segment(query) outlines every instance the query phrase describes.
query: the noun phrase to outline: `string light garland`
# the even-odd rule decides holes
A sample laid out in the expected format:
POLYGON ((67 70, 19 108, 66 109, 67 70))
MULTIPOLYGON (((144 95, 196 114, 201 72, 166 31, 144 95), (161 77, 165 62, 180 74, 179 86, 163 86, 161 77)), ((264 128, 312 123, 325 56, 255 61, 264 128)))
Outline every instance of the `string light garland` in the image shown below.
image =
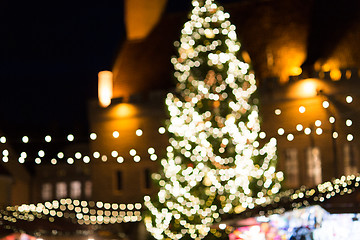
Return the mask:
MULTIPOLYGON (((286 136, 287 140, 292 142, 295 138, 295 136, 301 134, 299 133, 304 133, 305 135, 309 135, 313 132, 313 130, 316 135, 322 135, 323 133, 330 132, 332 133, 332 137, 335 139, 339 137, 339 133, 338 132, 334 132, 333 129, 329 130, 323 129, 325 128, 321 126, 324 124, 320 120, 316 120, 312 123, 308 123, 309 125, 317 127, 315 128, 317 129, 313 129, 309 127, 304 127, 304 125, 300 123, 296 124, 295 129, 297 130, 295 131, 291 131, 286 132, 284 128, 278 128, 277 133, 278 136, 286 136)), ((353 126, 353 122, 350 118, 346 118, 344 121, 344 125, 347 127, 351 127, 353 126)), ((346 133, 346 140, 350 142, 354 140, 354 135, 351 133, 346 133)), ((325 110, 331 107, 331 104, 327 101, 326 100, 322 102, 322 106, 325 110)), ((349 95, 345 96, 345 101, 348 105, 349 104, 353 102, 353 97, 349 95)), ((328 118, 328 122, 331 124, 335 124, 336 119, 333 115, 328 118)), ((280 116, 282 112, 281 108, 277 108, 273 111, 275 115, 280 116)), ((299 113, 304 113, 306 108, 304 106, 300 106, 299 109, 299 113)))
MULTIPOLYGON (((60 151, 55 156, 49 157, 46 151, 46 144, 51 144, 54 139, 49 135, 44 136, 44 148, 39 150, 36 157, 29 159, 29 154, 25 151, 20 150, 20 154, 16 153, 11 153, 10 149, 4 147, 0 152, 1 161, 5 163, 9 162, 10 159, 14 160, 17 159, 20 164, 31 162, 35 163, 37 165, 45 163, 55 165, 59 163, 66 163, 70 165, 75 164, 78 160, 84 163, 89 163, 93 160, 99 159, 103 162, 108 162, 110 156, 118 163, 123 163, 129 157, 121 156, 117 150, 112 150, 108 153, 102 153, 99 151, 94 151, 90 153, 83 153, 80 151, 76 151, 72 154, 68 154, 65 156, 64 152, 60 151), (47 157, 47 160, 43 159, 47 157)), ((155 161, 159 158, 155 151, 154 147, 148 147, 149 160, 155 161)), ((133 155, 130 153, 134 152, 138 152, 134 149, 130 149, 128 152, 134 162, 138 162, 141 160, 140 156, 135 154, 133 155)), ((21 139, 22 143, 27 144, 31 144, 33 141, 37 144, 39 143, 32 140, 29 136, 23 136, 21 139)), ((75 139, 77 138, 72 134, 68 134, 66 138, 69 144, 76 144, 75 139)), ((89 140, 96 141, 99 135, 99 134, 92 132, 89 136, 89 140)), ((144 130, 140 129, 135 130, 135 135, 139 137, 143 136, 144 130)), ((0 136, 0 143, 5 144, 8 142, 7 138, 4 136, 0 136)), ((166 133, 165 127, 159 127, 158 132, 162 135, 166 133)), ((111 137, 118 138, 121 134, 117 131, 113 131, 111 137)), ((13 140, 9 142, 17 142, 13 140)))
POLYGON ((25 204, 14 206, 9 206, 4 209, 0 210, 0 219, 14 223, 20 220, 32 222, 37 218, 42 219, 46 218, 50 222, 54 222, 54 218, 66 218, 81 225, 110 224, 132 222, 138 222, 142 220, 141 212, 142 208, 142 203, 136 203, 123 204, 113 203, 108 203, 100 201, 91 201, 75 200, 68 198, 67 199, 55 200, 51 202, 32 204, 25 204))
MULTIPOLYGON (((280 192, 276 196, 272 201, 266 204, 257 205, 253 210, 248 210, 242 214, 242 217, 238 216, 238 218, 262 216, 269 216, 275 214, 283 214, 284 212, 311 206, 319 204, 320 205, 330 199, 340 195, 341 196, 354 193, 354 191, 358 190, 360 186, 360 175, 348 175, 322 183, 313 188, 308 188, 303 186, 298 189, 292 189, 280 192)), ((238 226, 232 223, 220 223, 213 227, 226 229, 227 232, 233 232, 238 226)), ((232 216, 233 218, 237 216, 232 216)))
MULTIPOLYGON (((171 59, 175 70, 174 76, 178 79, 177 92, 167 94, 166 103, 170 116, 168 128, 170 135, 166 158, 161 160, 163 172, 153 175, 160 187, 157 199, 146 195, 143 202, 150 212, 144 218, 147 230, 157 239, 201 239, 210 234, 220 238, 223 232, 210 227, 220 219, 223 214, 238 213, 259 204, 271 201, 273 195, 280 191, 283 174, 275 171, 276 159, 276 141, 274 137, 266 143, 259 143, 260 127, 257 104, 259 100, 253 95, 257 88, 254 74, 250 70, 250 66, 236 57, 240 47, 235 31, 236 27, 227 19, 231 16, 212 0, 200 1, 192 1, 193 9, 188 21, 184 24, 180 41, 174 43, 178 50, 178 56, 171 59)), ((261 139, 265 139, 267 134, 263 133, 261 139)))

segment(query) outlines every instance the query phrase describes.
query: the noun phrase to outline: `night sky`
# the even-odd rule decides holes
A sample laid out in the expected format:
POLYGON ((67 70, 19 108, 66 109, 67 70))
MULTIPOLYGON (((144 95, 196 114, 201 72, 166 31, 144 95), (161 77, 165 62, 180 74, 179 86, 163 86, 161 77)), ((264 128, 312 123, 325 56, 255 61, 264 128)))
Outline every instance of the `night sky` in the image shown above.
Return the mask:
MULTIPOLYGON (((97 98, 97 75, 99 71, 110 70, 117 54, 125 37, 125 30, 123 18, 124 7, 123 0, 95 1, 46 1, 6 0, 1 2, 0 11, 0 29, 1 33, 0 42, 0 130, 8 134, 17 133, 23 135, 31 134, 32 132, 45 134, 57 131, 73 132, 80 131, 87 131, 87 104, 90 99, 97 98)), ((168 0, 167 11, 188 11, 191 1, 168 0)), ((220 3, 232 2, 230 0, 224 0, 220 3)))
POLYGON ((112 65, 119 48, 125 36, 125 30, 123 20, 123 2, 119 1, 91 3, 90 1, 84 5, 65 2, 61 5, 55 7, 52 3, 47 6, 45 1, 39 1, 35 3, 26 1, 12 1, 8 0, 0 8, 0 28, 1 32, 0 49, 0 76, 1 80, 0 109, 0 129, 6 132, 15 131, 31 131, 35 129, 54 131, 58 130, 71 131, 86 126, 88 100, 97 97, 97 73, 102 70, 111 70, 112 65))

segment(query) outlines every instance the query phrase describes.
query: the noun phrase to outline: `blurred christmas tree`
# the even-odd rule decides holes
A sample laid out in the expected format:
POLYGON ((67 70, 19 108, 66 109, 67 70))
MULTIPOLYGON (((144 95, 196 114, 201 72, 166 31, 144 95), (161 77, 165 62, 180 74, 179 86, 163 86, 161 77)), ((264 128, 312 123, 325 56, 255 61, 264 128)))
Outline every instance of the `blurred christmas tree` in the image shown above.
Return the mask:
POLYGON ((170 115, 168 130, 171 137, 169 141, 171 145, 167 149, 167 159, 162 159, 163 172, 154 176, 160 187, 158 198, 152 200, 149 196, 145 196, 145 204, 150 213, 145 217, 145 223, 148 230, 157 239, 213 239, 226 237, 220 232, 210 227, 221 219, 223 214, 239 213, 258 204, 270 201, 272 195, 280 191, 281 172, 275 173, 276 157, 276 139, 271 139, 267 144, 261 144, 258 140, 260 129, 257 100, 253 95, 257 88, 254 76, 249 69, 249 65, 238 59, 237 54, 240 48, 234 26, 229 22, 229 14, 211 0, 202 1, 192 0, 193 7, 189 21, 184 24, 180 41, 175 43, 179 56, 172 58, 178 83, 175 95, 169 92, 166 101, 170 115))

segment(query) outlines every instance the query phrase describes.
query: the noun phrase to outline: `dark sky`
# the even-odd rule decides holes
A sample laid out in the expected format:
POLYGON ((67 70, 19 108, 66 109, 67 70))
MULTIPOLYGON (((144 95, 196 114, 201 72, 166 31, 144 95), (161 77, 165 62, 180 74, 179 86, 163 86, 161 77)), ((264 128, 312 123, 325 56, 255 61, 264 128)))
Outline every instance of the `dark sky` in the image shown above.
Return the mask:
POLYGON ((86 120, 86 106, 88 99, 97 98, 97 73, 102 70, 111 70, 112 64, 125 35, 123 19, 123 4, 122 0, 107 2, 94 2, 90 1, 83 4, 67 2, 54 6, 53 2, 37 1, 9 1, 1 2, 0 11, 0 29, 1 33, 0 48, 0 125, 0 129, 8 130, 12 129, 47 128, 54 129, 54 127, 74 129, 84 124, 86 120))
MULTIPOLYGON (((124 7, 123 0, 95 1, 49 1, 5 0, 0 3, 0 116, 0 129, 6 133, 19 132, 24 135, 31 131, 73 131, 79 128, 85 129, 87 125, 87 103, 89 99, 97 98, 97 73, 102 70, 111 70, 116 55, 125 37, 125 29, 123 19, 123 13, 124 7)), ((169 0, 167 11, 188 11, 191 0, 169 0)), ((231 0, 224 0, 220 2, 231 2, 231 0)))

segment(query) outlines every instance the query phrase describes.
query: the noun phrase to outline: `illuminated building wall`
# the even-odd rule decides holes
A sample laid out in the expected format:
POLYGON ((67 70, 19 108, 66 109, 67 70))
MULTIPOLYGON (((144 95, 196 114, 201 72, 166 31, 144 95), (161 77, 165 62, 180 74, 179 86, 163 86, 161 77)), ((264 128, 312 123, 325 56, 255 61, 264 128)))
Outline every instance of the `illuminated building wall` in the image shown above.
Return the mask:
POLYGON ((130 203, 137 202, 142 202, 144 195, 153 193, 157 191, 152 182, 151 178, 151 174, 158 171, 158 162, 164 154, 167 143, 167 137, 164 133, 164 122, 165 116, 164 107, 160 100, 145 99, 134 103, 114 103, 106 108, 100 108, 97 102, 92 102, 89 108, 90 114, 90 123, 91 131, 97 133, 97 139, 91 142, 90 149, 93 154, 91 165, 91 177, 93 184, 93 199, 105 201, 130 203))

